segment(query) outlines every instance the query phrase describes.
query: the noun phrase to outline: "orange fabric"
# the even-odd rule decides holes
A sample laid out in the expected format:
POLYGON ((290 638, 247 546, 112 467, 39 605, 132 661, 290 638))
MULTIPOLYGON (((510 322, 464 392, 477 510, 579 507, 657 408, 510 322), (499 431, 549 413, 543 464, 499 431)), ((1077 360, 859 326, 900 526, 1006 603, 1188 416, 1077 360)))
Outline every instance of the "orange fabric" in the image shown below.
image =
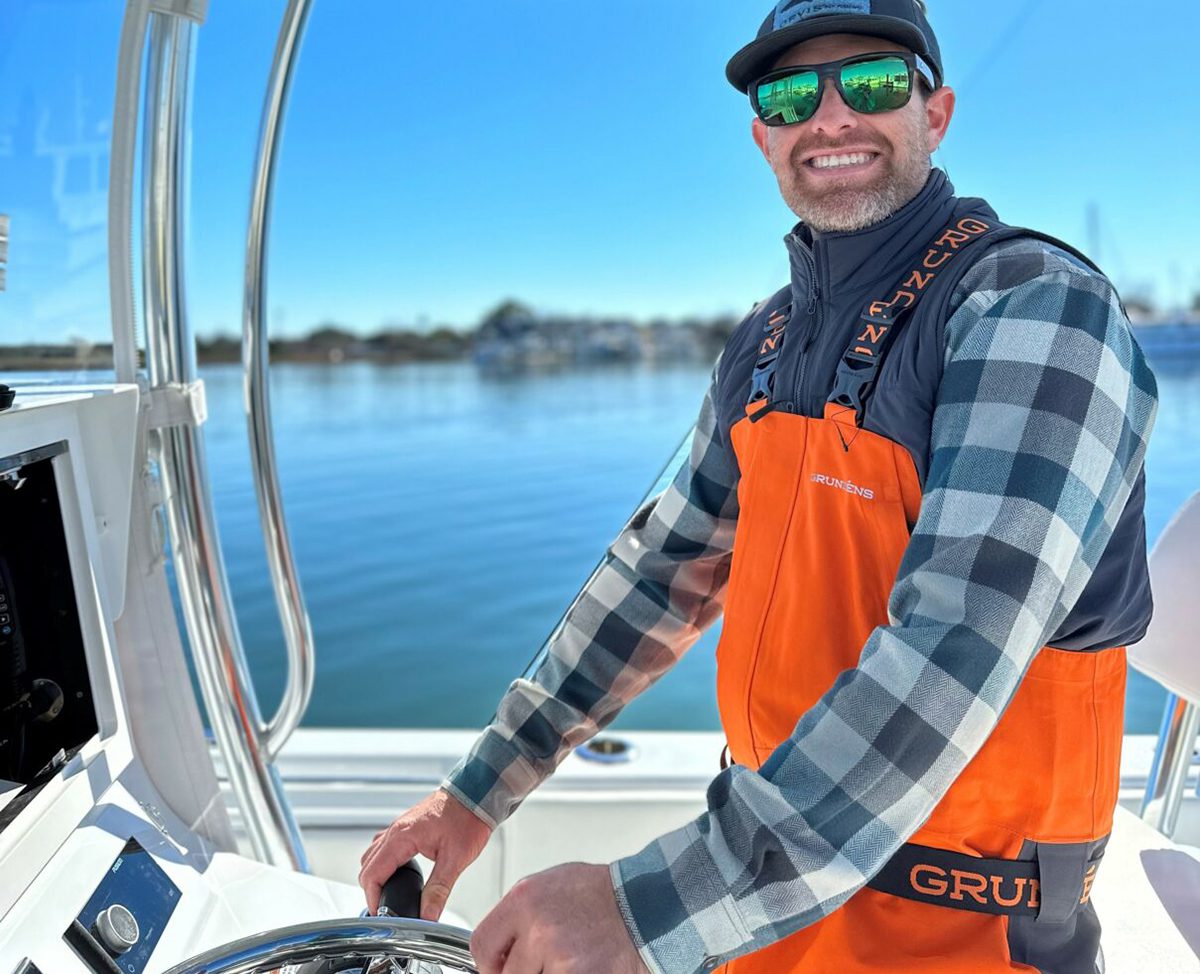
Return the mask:
POLYGON ((1012 974, 1017 971, 1039 974, 1035 968, 1009 960, 1006 918, 916 903, 868 888, 861 891, 832 915, 756 953, 738 958, 721 968, 721 974, 878 974, 882 971, 930 974, 1012 974))
MULTIPOLYGON (((888 624, 887 601, 920 506, 920 486, 912 460, 902 447, 855 425, 853 412, 830 404, 822 420, 775 412, 736 424, 731 434, 741 469, 740 510, 723 632, 718 651, 718 704, 733 760, 756 769, 845 670, 854 667, 873 628, 888 624)), ((910 842, 986 857, 1014 858, 1025 840, 1085 843, 1109 833, 1117 796, 1125 682, 1125 650, 1082 653, 1045 648, 1038 653, 998 727, 910 842)), ((766 949, 727 964, 731 974, 851 973, 881 970, 985 974, 1034 970, 1009 959, 1006 917, 949 909, 863 889, 832 915, 766 949)))
POLYGON ((852 412, 831 406, 828 422, 777 412, 734 425, 731 435, 742 473, 738 489, 740 510, 722 636, 718 651, 718 701, 733 760, 756 768, 792 731, 797 719, 831 687, 840 671, 854 667, 872 629, 887 622, 886 604, 911 527, 919 511, 921 492, 915 469, 904 448, 854 425, 852 412))

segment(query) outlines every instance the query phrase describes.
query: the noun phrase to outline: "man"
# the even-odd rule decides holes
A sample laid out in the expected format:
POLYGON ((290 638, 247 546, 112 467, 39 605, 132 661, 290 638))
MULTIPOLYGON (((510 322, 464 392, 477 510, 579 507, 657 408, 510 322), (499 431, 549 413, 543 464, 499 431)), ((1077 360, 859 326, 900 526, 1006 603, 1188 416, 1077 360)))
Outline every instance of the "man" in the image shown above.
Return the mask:
POLYGON ((610 866, 564 865, 521 881, 479 925, 471 944, 481 972, 698 972, 727 964, 734 972, 1095 972, 1100 930, 1088 898, 1117 800, 1126 645, 1141 637, 1149 618, 1141 471, 1156 389, 1111 285, 1079 255, 1031 232, 1007 228, 981 199, 960 199, 930 162, 956 107, 923 6, 913 0, 784 0, 726 68, 730 82, 751 96, 754 138, 801 222, 787 238, 793 280, 749 313, 727 345, 702 408, 688 467, 626 526, 533 680, 515 682, 477 744, 436 793, 380 834, 363 858, 362 882, 372 909, 391 869, 418 852, 436 861, 421 912, 436 919, 457 876, 480 852, 492 830, 568 753, 673 664, 722 609, 726 615, 718 656, 718 700, 733 762, 711 784, 706 815, 610 866))

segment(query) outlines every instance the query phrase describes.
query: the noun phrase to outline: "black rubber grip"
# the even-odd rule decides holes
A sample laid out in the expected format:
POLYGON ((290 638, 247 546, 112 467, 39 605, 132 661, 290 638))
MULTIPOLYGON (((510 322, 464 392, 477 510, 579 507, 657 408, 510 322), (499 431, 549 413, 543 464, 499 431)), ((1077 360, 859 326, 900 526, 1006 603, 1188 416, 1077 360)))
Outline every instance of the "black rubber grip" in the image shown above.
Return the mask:
POLYGON ((419 918, 424 880, 421 870, 415 860, 411 860, 396 870, 382 888, 378 914, 409 918, 419 918))

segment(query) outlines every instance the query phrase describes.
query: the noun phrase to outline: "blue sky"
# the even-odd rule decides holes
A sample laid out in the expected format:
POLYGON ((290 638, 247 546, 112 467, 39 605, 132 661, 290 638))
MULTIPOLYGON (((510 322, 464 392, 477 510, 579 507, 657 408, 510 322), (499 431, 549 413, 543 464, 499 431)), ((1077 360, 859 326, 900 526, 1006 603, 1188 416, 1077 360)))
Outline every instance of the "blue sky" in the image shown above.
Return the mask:
MULTIPOLYGON (((511 295, 549 312, 679 317, 743 311, 787 278, 781 238, 793 222, 749 137, 749 107, 723 80, 724 61, 753 34, 766 10, 740 0, 607 0, 603 3, 539 0, 442 4, 315 0, 292 94, 275 197, 268 296, 272 334, 298 334, 330 319, 367 333, 388 325, 473 325, 490 306, 511 295)), ((958 113, 935 163, 947 169, 960 194, 985 196, 1008 222, 1038 227, 1089 250, 1088 207, 1099 206, 1099 260, 1126 294, 1146 293, 1165 306, 1178 305, 1200 289, 1200 129, 1193 52, 1200 14, 1191 0, 1168 0, 1143 7, 1089 0, 1014 0, 1001 4, 930 0, 950 83, 960 91, 958 113)), ((103 227, 92 192, 63 197, 63 178, 43 157, 49 136, 103 153, 114 67, 96 52, 116 49, 119 5, 89 0, 5 4, 0 14, 0 211, 14 214, 8 292, 0 295, 0 341, 107 336, 103 227), (37 216, 53 199, 58 217, 37 216)), ((188 299, 194 328, 202 334, 239 330, 246 212, 262 92, 284 3, 279 0, 212 0, 196 51, 188 299)))

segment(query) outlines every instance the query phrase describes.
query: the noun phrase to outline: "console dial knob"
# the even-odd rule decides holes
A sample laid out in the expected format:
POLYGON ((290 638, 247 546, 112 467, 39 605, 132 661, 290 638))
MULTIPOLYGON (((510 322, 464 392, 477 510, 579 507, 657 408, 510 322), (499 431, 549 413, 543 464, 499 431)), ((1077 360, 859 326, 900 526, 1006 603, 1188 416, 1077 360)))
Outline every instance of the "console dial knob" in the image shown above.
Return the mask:
POLYGON ((134 915, 122 904, 113 904, 99 914, 94 925, 95 934, 103 946, 115 955, 124 954, 136 944, 141 934, 134 915))

